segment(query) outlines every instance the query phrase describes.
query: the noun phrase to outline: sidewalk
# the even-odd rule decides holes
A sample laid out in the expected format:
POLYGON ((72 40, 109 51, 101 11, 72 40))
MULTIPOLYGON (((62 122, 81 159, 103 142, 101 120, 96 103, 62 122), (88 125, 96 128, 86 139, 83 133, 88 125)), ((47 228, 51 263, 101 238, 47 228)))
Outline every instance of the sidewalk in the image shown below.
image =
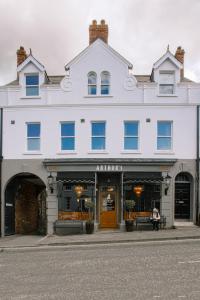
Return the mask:
POLYGON ((150 231, 148 230, 128 232, 121 232, 117 230, 99 231, 93 234, 89 235, 86 234, 78 235, 58 236, 54 235, 42 237, 41 236, 25 235, 16 235, 0 238, 0 252, 12 250, 23 250, 32 248, 33 249, 46 249, 58 246, 67 246, 99 244, 122 243, 128 243, 154 241, 173 240, 196 239, 200 239, 200 227, 195 226, 191 227, 179 227, 175 229, 169 229, 157 231, 150 231))

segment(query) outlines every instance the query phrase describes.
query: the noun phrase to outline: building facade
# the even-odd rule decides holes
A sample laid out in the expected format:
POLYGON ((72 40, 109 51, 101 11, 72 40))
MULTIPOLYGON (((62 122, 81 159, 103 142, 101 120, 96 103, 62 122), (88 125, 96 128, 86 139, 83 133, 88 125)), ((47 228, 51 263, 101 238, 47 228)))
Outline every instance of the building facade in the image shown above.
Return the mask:
POLYGON ((198 209, 196 160, 197 156, 197 107, 200 101, 200 85, 184 78, 184 50, 179 46, 174 56, 169 50, 154 64, 150 75, 134 75, 132 64, 108 45, 108 27, 102 19, 100 25, 94 20, 89 29, 89 46, 65 66, 66 76, 48 76, 44 67, 30 52, 28 56, 22 46, 17 53, 17 79, 7 85, 0 88, 0 99, 3 110, 3 150, 1 198, 2 196, 1 217, 2 235, 18 233, 43 233, 53 234, 56 220, 87 220, 90 214, 89 203, 93 202, 92 215, 96 229, 105 228, 123 228, 127 217, 126 200, 133 200, 135 205, 131 214, 133 218, 139 215, 148 216, 154 206, 166 217, 168 227, 172 227, 176 219, 197 222, 199 213, 198 209))

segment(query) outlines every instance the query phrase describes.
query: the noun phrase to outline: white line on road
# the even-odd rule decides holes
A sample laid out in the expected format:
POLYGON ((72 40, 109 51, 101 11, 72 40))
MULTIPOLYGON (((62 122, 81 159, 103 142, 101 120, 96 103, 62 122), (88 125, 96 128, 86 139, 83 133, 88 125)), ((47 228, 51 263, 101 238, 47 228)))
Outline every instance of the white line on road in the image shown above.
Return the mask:
POLYGON ((177 263, 182 264, 187 264, 200 263, 200 260, 195 260, 197 261, 193 260, 195 261, 182 261, 177 263))

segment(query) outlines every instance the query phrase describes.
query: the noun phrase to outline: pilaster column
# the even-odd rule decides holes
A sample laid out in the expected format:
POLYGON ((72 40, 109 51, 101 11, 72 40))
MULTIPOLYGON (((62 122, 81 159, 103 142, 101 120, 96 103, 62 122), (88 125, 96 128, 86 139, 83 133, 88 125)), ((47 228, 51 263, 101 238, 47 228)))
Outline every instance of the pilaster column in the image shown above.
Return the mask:
POLYGON ((121 176, 121 193, 120 197, 121 195, 120 202, 120 230, 123 231, 125 230, 124 212, 124 202, 123 195, 124 193, 123 186, 124 188, 123 184, 123 180, 124 174, 122 171, 121 176))

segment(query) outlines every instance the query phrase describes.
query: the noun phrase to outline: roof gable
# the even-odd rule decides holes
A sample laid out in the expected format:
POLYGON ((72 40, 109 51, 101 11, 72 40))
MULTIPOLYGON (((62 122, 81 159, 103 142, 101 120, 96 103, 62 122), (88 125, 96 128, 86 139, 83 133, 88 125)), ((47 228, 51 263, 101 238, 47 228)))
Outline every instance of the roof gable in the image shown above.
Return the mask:
POLYGON ((155 64, 154 62, 153 68, 156 69, 165 61, 168 59, 169 60, 179 69, 182 69, 183 67, 182 63, 179 62, 169 50, 167 50, 167 51, 155 64))
POLYGON ((17 68, 17 72, 23 71, 21 70, 25 68, 25 65, 26 67, 29 63, 33 63, 36 67, 37 68, 42 72, 46 71, 45 70, 44 66, 37 60, 31 55, 33 54, 30 54, 17 68))
POLYGON ((132 69, 132 64, 128 61, 116 51, 111 47, 103 41, 100 39, 98 39, 86 48, 73 59, 66 65, 65 64, 65 68, 66 70, 70 69, 71 66, 77 62, 85 55, 95 47, 100 47, 104 48, 107 52, 109 52, 116 57, 117 57, 117 59, 121 61, 128 66, 129 69, 132 69))

